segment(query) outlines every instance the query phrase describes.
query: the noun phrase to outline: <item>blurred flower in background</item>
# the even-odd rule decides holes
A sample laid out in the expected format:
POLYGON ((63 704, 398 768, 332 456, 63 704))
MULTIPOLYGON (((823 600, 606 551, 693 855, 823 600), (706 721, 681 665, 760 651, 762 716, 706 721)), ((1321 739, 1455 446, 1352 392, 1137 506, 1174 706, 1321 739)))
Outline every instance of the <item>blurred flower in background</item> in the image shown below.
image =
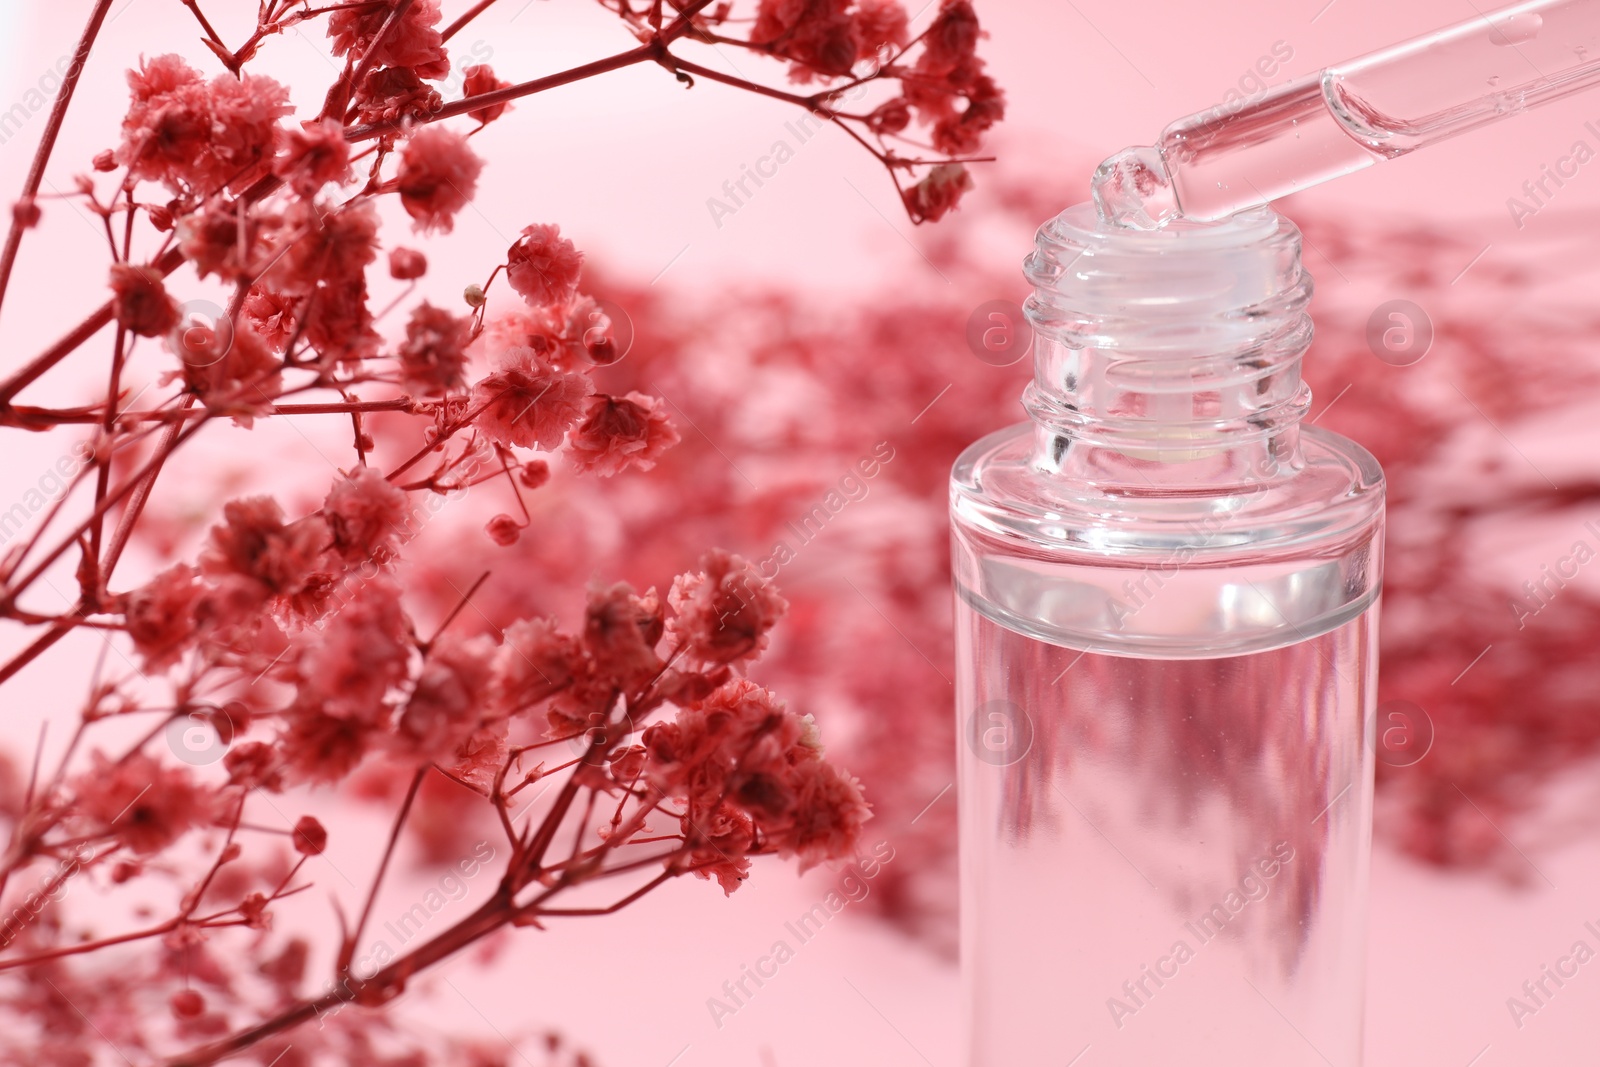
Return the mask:
MULTIPOLYGON (((954 744, 945 481, 956 454, 983 434, 1019 419, 1028 362, 995 367, 994 348, 1015 342, 984 331, 1016 329, 1005 316, 968 328, 989 298, 1019 301, 1027 294, 1019 274, 973 271, 971 248, 996 228, 1022 232, 1060 206, 1026 186, 1006 185, 985 210, 960 212, 935 236, 929 256, 954 282, 945 301, 844 301, 756 287, 702 298, 607 282, 591 269, 593 291, 627 313, 636 341, 626 360, 595 373, 610 394, 651 386, 673 411, 684 438, 651 471, 597 484, 556 467, 550 484, 529 500, 544 534, 509 549, 479 603, 493 620, 530 603, 551 609, 572 602, 591 572, 643 581, 712 542, 732 546, 773 577, 792 607, 765 669, 846 746, 902 859, 878 878, 876 909, 949 950, 954 940, 954 744)), ((1542 782, 1593 757, 1599 744, 1600 596, 1576 578, 1600 541, 1589 521, 1600 498, 1600 463, 1584 445, 1600 412, 1600 316, 1586 304, 1523 296, 1568 276, 1582 245, 1544 241, 1509 258, 1479 262, 1470 296, 1451 285, 1479 248, 1427 225, 1357 224, 1283 208, 1305 229, 1311 271, 1360 278, 1360 287, 1328 287, 1312 305, 1319 336, 1307 358, 1315 423, 1359 440, 1378 456, 1390 479, 1391 520, 1382 630, 1378 836, 1433 865, 1494 868, 1515 881, 1536 876, 1495 825, 1539 807, 1542 782), (1389 294, 1404 294, 1433 324, 1427 357, 1399 366, 1369 345, 1367 322, 1389 294), (1507 545, 1553 530, 1551 566, 1521 563, 1507 545)), ((418 579, 444 603, 473 576, 446 551, 419 552, 418 579)), ((495 503, 488 492, 427 532, 442 545, 472 532, 495 503)))

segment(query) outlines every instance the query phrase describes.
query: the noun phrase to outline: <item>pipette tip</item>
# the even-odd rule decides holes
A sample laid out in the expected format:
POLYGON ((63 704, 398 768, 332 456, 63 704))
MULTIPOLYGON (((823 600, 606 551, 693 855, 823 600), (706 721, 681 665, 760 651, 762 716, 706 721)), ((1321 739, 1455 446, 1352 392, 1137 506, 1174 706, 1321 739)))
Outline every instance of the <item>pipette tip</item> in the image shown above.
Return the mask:
POLYGON ((1092 181, 1092 195, 1100 218, 1104 223, 1130 229, 1156 229, 1181 216, 1178 200, 1165 164, 1159 151, 1152 146, 1128 147, 1108 158, 1097 168, 1092 181))

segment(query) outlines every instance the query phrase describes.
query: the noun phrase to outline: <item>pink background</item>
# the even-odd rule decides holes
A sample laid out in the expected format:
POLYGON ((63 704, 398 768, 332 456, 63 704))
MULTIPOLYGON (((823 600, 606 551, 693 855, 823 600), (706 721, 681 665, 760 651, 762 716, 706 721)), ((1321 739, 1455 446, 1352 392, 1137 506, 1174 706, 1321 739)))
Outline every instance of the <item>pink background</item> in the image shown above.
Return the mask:
MULTIPOLYGON (((747 204, 717 227, 705 202, 784 133, 785 107, 707 83, 687 92, 660 69, 637 68, 525 101, 476 142, 492 165, 451 241, 431 243, 429 285, 443 302, 527 221, 553 221, 610 271, 684 292, 737 302, 741 283, 763 281, 828 294, 936 291, 950 284, 927 263, 881 169, 841 135, 813 139, 747 204)), ((820 900, 828 885, 771 867, 730 901, 702 882, 675 885, 616 918, 524 934, 491 968, 457 959, 420 993, 452 1027, 517 1034, 556 1024, 611 1065, 955 1064, 956 978, 950 961, 861 915, 843 914, 719 1031, 705 1002, 783 934, 782 925, 820 900), (618 970, 646 979, 619 1012, 618 970)), ((1061 206, 1084 198, 1092 163, 1122 145, 1149 141, 1168 120, 1215 103, 1279 40, 1295 50, 1278 81, 1474 13, 1467 0, 1357 0, 1226 3, 988 0, 978 6, 991 36, 984 55, 1009 95, 1010 115, 997 142, 998 170, 1058 191, 1061 206)), ((1591 771, 1556 789, 1562 803, 1516 834, 1544 877, 1513 893, 1487 877, 1437 874, 1380 847, 1374 870, 1368 1058, 1370 1066, 1570 1064, 1592 1056, 1600 1011, 1600 962, 1592 963, 1519 1032, 1504 1001, 1600 920, 1600 839, 1564 834, 1565 812, 1593 811, 1599 798, 1591 771)), ((1600 217, 1600 167, 1585 171, 1520 232, 1504 203, 1600 117, 1600 96, 1590 94, 1304 194, 1297 204, 1401 221, 1431 219, 1474 238, 1486 257, 1526 255, 1535 242, 1593 229, 1600 217)), ((121 70, 144 52, 200 52, 189 17, 172 0, 124 0, 86 76, 74 111, 48 177, 63 188, 79 163, 113 142, 121 70)), ((499 74, 518 80, 628 45, 613 16, 578 0, 531 0, 505 0, 453 43, 461 53, 486 44, 499 74)), ((81 315, 80 269, 99 275, 104 256, 94 227, 56 224, 26 247, 2 320, 5 367, 51 340, 81 315)), ((72 46, 89 6, 86 0, 13 0, 0 7, 0 107, 18 100, 72 46)), ((3 726, 12 745, 30 743, 65 679, 77 680, 96 639, 65 643, 7 692, 3 726)), ((292 71, 302 110, 325 77, 318 51, 293 36, 270 44, 273 73, 292 71)), ((8 454, 0 468, 0 500, 15 500, 59 450, 59 438, 37 439, 8 454)), ((38 113, 0 151, 0 189, 17 189, 45 117, 38 113)), ((360 880, 375 857, 347 848, 317 878, 332 888, 360 880)), ((1006 270, 1027 251, 1027 232, 997 230, 983 253, 1006 270)), ((1516 573, 1532 573, 1550 552, 1526 541, 1499 547, 1516 573)), ((1359 284, 1307 256, 1323 290, 1359 284)), ((38 395, 85 399, 90 385, 56 380, 38 395)), ((426 885, 397 885, 384 899, 398 915, 426 885)), ((218 27, 229 38, 255 5, 235 2, 218 27)), ((300 918, 325 922, 326 901, 302 898, 300 918)), ((304 446, 283 432, 251 458, 304 446)), ((1580 439, 1562 430, 1539 444, 1555 454, 1580 439)), ((730 70, 753 61, 712 52, 706 62, 730 70)), ((381 832, 371 813, 350 813, 351 831, 371 823, 369 839, 381 832)), ((1575 262, 1573 284, 1592 286, 1595 276, 1575 262)), ((980 170, 974 209, 995 181, 980 170)), ((1461 278, 1462 300, 1472 299, 1472 272, 1461 278)), ((0 633, 0 651, 15 646, 15 633, 0 633)))

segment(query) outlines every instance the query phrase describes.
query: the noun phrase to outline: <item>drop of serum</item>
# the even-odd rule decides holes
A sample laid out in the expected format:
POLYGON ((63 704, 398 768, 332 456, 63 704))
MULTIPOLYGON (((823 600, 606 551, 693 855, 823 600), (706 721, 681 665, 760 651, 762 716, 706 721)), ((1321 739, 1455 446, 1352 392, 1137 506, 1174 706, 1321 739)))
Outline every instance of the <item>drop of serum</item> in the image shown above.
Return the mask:
POLYGON ((1543 28, 1543 17, 1536 12, 1524 12, 1513 16, 1495 27, 1490 36, 1491 43, 1500 46, 1514 46, 1534 39, 1543 28))

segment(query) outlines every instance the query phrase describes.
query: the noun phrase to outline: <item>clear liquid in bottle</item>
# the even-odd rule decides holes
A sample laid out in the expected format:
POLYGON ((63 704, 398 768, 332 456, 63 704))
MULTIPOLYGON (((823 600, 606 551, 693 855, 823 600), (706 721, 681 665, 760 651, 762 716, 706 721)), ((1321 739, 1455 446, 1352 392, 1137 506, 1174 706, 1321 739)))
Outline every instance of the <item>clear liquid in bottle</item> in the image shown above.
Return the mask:
POLYGON ((1190 1062, 1268 1067, 1353 1067, 1360 1059, 1365 867, 1369 847, 1371 766, 1364 732, 1376 675, 1370 651, 1374 608, 1321 635, 1268 651, 1192 660, 1091 653, 1016 632, 965 602, 958 608, 962 706, 961 836, 963 847, 964 958, 974 1004, 971 1067, 1027 1067, 1064 1064, 1088 1048, 1094 1065, 1129 1067, 1190 1062))
POLYGON ((1180 220, 1159 230, 1121 228, 1082 204, 1044 225, 1025 270, 1033 285, 1034 377, 1023 397, 1031 420, 977 441, 957 461, 950 481, 956 617, 962 945, 968 1040, 962 1067, 1146 1067, 1187 1062, 1241 1067, 1360 1067, 1365 908, 1371 817, 1377 608, 1382 566, 1383 476, 1373 458, 1352 441, 1301 422, 1311 400, 1299 371, 1311 334, 1298 230, 1271 211, 1245 212, 1210 227, 1180 220))

